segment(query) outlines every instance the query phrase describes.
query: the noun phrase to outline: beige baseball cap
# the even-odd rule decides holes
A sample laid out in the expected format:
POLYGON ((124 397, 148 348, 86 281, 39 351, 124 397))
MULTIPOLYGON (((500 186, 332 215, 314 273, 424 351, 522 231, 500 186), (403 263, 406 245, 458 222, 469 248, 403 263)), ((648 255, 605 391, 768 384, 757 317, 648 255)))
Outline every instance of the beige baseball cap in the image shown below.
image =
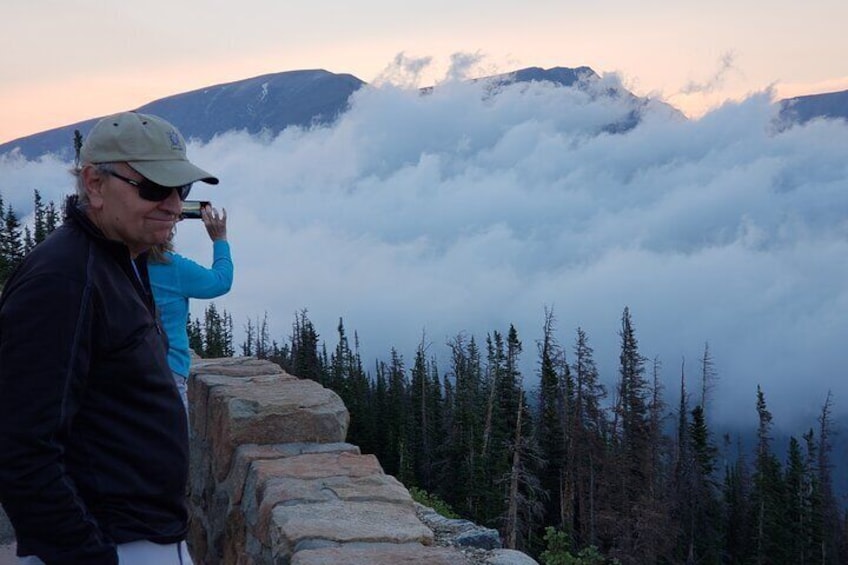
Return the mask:
POLYGON ((80 158, 85 163, 125 162, 147 179, 164 186, 180 186, 199 181, 218 185, 219 179, 193 164, 187 159, 185 141, 176 127, 159 117, 135 112, 123 112, 103 118, 92 128, 81 147, 80 158))

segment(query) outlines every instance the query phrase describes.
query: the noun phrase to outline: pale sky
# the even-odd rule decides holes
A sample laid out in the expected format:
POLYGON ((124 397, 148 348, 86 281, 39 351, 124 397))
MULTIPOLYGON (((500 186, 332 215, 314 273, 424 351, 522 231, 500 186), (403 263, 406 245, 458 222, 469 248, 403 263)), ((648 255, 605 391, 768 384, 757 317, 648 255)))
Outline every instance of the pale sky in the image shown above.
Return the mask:
POLYGON ((843 0, 771 0, 694 2, 605 0, 585 4, 546 0, 468 2, 460 0, 433 0, 425 4, 364 0, 357 2, 242 0, 151 0, 135 3, 100 0, 34 0, 5 2, 0 15, 0 142, 122 110, 132 109, 159 98, 202 87, 282 71, 317 68, 354 75, 367 82, 374 81, 400 52, 414 58, 433 58, 421 87, 441 79, 454 53, 476 53, 484 57, 477 70, 482 74, 504 72, 528 66, 590 66, 599 74, 618 73, 624 85, 640 95, 657 95, 694 118, 725 101, 773 87, 777 97, 848 89, 848 35, 844 32, 848 3, 843 0))

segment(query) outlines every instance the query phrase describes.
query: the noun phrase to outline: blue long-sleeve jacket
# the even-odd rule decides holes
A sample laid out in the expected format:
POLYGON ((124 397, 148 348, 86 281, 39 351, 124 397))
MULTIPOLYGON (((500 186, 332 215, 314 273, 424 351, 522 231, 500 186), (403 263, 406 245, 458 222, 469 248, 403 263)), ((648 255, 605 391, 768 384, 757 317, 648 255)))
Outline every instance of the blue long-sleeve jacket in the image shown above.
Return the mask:
POLYGON ((186 325, 189 318, 189 298, 206 299, 218 297, 228 292, 232 285, 234 269, 228 242, 224 240, 213 241, 213 262, 211 268, 204 267, 176 253, 166 253, 167 263, 149 263, 149 275, 155 301, 161 320, 163 328, 169 340, 168 362, 172 371, 183 376, 188 376, 190 361, 189 346, 186 325))

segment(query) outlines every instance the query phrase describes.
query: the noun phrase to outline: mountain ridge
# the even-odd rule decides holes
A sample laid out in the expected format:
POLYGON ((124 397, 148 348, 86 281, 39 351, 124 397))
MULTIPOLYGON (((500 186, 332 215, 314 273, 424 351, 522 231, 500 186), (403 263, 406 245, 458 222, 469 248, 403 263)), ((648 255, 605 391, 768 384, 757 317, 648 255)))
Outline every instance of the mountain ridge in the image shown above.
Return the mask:
MULTIPOLYGON (((155 100, 133 110, 159 115, 177 126, 186 138, 206 142, 225 131, 241 130, 254 134, 266 131, 274 136, 289 126, 306 127, 331 123, 347 109, 349 97, 366 83, 353 75, 332 73, 323 69, 309 69, 266 74, 191 90, 155 100)), ((101 116, 14 139, 0 145, 0 155, 16 150, 24 157, 31 159, 50 153, 67 160, 71 160, 74 129, 85 135, 101 116)), ((518 82, 546 81, 568 87, 579 87, 600 81, 600 77, 590 67, 580 66, 575 68, 563 67, 528 67, 505 73, 469 80, 490 82, 494 88, 518 82)), ((608 89, 600 95, 625 97, 633 106, 633 110, 621 123, 611 124, 605 129, 612 133, 629 130, 638 123, 641 111, 650 99, 640 98, 623 88, 608 89)), ((423 93, 432 91, 436 86, 419 89, 423 93)))
POLYGON ((781 109, 780 114, 783 121, 790 123, 803 123, 819 117, 835 119, 848 119, 848 90, 832 92, 810 95, 806 95, 780 100, 781 109))
MULTIPOLYGON (((331 123, 347 110, 349 97, 367 83, 349 73, 334 73, 321 69, 304 69, 264 74, 244 79, 207 86, 157 99, 133 109, 140 112, 159 115, 177 126, 186 138, 207 142, 215 136, 228 131, 241 130, 254 135, 265 131, 274 136, 289 126, 307 127, 331 123)), ((75 129, 84 134, 103 116, 93 118, 39 132, 0 144, 0 156, 15 151, 25 158, 32 159, 51 153, 65 160, 73 158, 72 143, 75 129)), ((469 80, 474 81, 488 81, 495 87, 521 82, 546 81, 568 87, 579 87, 599 82, 602 78, 588 66, 572 67, 528 67, 505 73, 469 80)), ((783 123, 803 123, 819 116, 848 118, 848 90, 841 92, 804 96, 779 101, 783 123)), ((633 108, 626 118, 605 128, 608 133, 619 133, 630 130, 638 124, 642 111, 651 99, 639 97, 622 87, 607 87, 600 95, 624 98, 633 108)), ((424 94, 439 86, 419 89, 424 94)), ((679 110, 662 102, 681 117, 679 110)))

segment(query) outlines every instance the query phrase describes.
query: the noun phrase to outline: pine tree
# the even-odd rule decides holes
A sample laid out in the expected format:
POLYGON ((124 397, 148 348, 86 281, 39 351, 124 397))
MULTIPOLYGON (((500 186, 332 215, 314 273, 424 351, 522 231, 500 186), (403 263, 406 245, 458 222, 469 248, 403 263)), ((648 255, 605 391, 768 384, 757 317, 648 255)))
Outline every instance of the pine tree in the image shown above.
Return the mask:
POLYGON ((500 332, 496 331, 487 336, 487 361, 482 396, 486 398, 485 417, 481 449, 479 457, 482 476, 484 498, 482 502, 481 515, 485 524, 494 524, 504 516, 506 495, 496 484, 509 472, 512 465, 512 455, 509 448, 514 441, 515 428, 519 402, 521 374, 517 365, 522 347, 515 327, 511 324, 505 342, 500 332))
POLYGON ((621 341, 618 394, 616 413, 617 420, 616 473, 618 485, 615 507, 619 515, 615 528, 616 548, 613 554, 624 563, 647 563, 656 561, 660 542, 669 542, 667 532, 659 531, 662 526, 657 519, 657 513, 665 510, 658 507, 655 493, 654 466, 652 444, 655 434, 649 405, 656 396, 652 392, 644 375, 645 358, 640 354, 630 314, 629 308, 625 307, 622 317, 620 334, 621 341))
POLYGON ((711 440, 703 407, 699 405, 692 410, 689 435, 693 460, 692 489, 693 499, 691 540, 694 542, 691 547, 694 552, 689 554, 698 563, 721 563, 721 544, 719 528, 720 514, 717 486, 714 476, 718 451, 711 440))
POLYGON ((0 195, 0 288, 5 284, 12 270, 12 264, 3 249, 3 241, 2 236, 6 221, 6 215, 4 202, 1 193, 0 195))
POLYGON ((255 356, 259 359, 268 359, 272 353, 272 345, 269 331, 268 312, 266 311, 263 316, 262 320, 257 319, 255 323, 248 320, 248 324, 245 328, 246 336, 246 342, 241 345, 242 354, 246 356, 255 356))
POLYGON ((197 355, 202 357, 205 351, 203 340, 203 329, 200 320, 197 318, 193 321, 189 318, 187 322, 187 332, 189 343, 189 348, 194 351, 197 355))
POLYGON ((35 242, 30 231, 29 226, 25 225, 23 233, 23 256, 27 255, 35 246, 35 242))
MULTIPOLYGON (((235 354, 235 349, 233 343, 233 322, 231 314, 224 309, 223 318, 223 325, 224 329, 223 340, 223 357, 233 357, 235 354)), ((267 314, 266 316, 266 320, 263 321, 264 340, 267 341, 267 314)), ((263 341, 263 355, 267 346, 263 341)))
POLYGON ((540 476, 541 485, 548 495, 548 501, 545 508, 545 524, 554 526, 558 529, 570 529, 570 525, 564 523, 565 508, 569 501, 563 500, 564 473, 566 469, 566 424, 564 410, 565 403, 563 377, 560 369, 564 364, 564 357, 554 335, 554 317, 552 312, 546 309, 542 337, 538 345, 539 353, 539 377, 540 383, 538 416, 537 421, 537 435, 540 452, 545 464, 540 476))
POLYGON ((531 427, 530 411, 524 400, 523 389, 519 388, 519 394, 516 411, 514 435, 509 450, 511 462, 509 470, 500 481, 507 485, 505 514, 502 520, 506 548, 527 551, 531 550, 533 533, 543 522, 547 494, 539 481, 538 474, 544 464, 531 427))
POLYGON ((438 447, 443 442, 441 409, 442 399, 440 381, 435 361, 427 359, 428 345, 424 335, 416 351, 415 360, 411 373, 409 394, 410 398, 410 420, 409 439, 412 451, 414 471, 417 484, 427 491, 433 491, 436 487, 437 459, 438 447))
POLYGON ((250 357, 254 355, 254 343, 256 339, 256 329, 252 320, 248 318, 247 324, 244 328, 245 332, 245 340, 241 346, 242 355, 246 357, 250 357))
POLYGON ((35 244, 42 242, 52 230, 48 230, 47 217, 47 211, 40 193, 37 189, 34 192, 34 231, 33 235, 35 244))
POLYGON ((574 509, 572 525, 573 539, 577 546, 589 546, 597 544, 597 514, 598 478, 601 472, 605 455, 606 435, 606 417, 602 403, 607 394, 604 386, 600 383, 593 350, 583 329, 578 327, 576 342, 574 348, 574 361, 571 367, 575 385, 575 395, 572 423, 573 452, 574 509))
POLYGON ((810 475, 799 443, 795 437, 791 437, 789 447, 784 481, 786 486, 787 500, 787 524, 792 533, 787 555, 791 563, 799 565, 806 565, 811 563, 811 552, 813 533, 811 529, 813 502, 810 497, 813 492, 812 486, 809 481, 810 475))
POLYGON ((324 376, 324 365, 321 360, 318 349, 319 337, 312 323, 307 316, 307 311, 302 309, 295 317, 291 339, 291 373, 300 378, 308 378, 326 386, 324 376))
MULTIPOLYGON (((737 440, 738 454, 734 464, 726 466, 723 493, 723 516, 722 523, 724 556, 724 561, 732 565, 743 565, 751 562, 754 554, 751 541, 755 538, 753 517, 755 513, 752 507, 752 492, 751 479, 741 442, 737 440)), ((725 450, 730 448, 730 438, 725 435, 725 450)))
POLYGON ((821 504, 821 520, 823 537, 820 549, 820 555, 822 562, 831 563, 837 563, 848 556, 840 555, 839 540, 841 532, 840 515, 833 491, 832 468, 831 458, 832 448, 831 438, 833 433, 832 412, 832 394, 829 390, 818 418, 819 428, 819 441, 817 446, 818 462, 818 486, 820 490, 821 504))
POLYGON ((426 345, 422 337, 422 341, 418 346, 410 376, 410 399, 411 411, 410 440, 414 461, 414 485, 419 486, 429 492, 433 485, 432 463, 434 458, 433 431, 433 424, 429 401, 430 393, 429 367, 426 357, 426 345))
POLYGON ((24 252, 24 247, 22 236, 21 224, 11 205, 8 205, 3 216, 2 231, 0 231, 0 256, 2 256, 2 260, 0 260, 0 281, 5 282, 23 258, 24 252))
POLYGON ((406 373, 403 358, 396 349, 392 347, 390 355, 390 363, 388 368, 387 393, 388 401, 385 424, 389 432, 389 445, 391 446, 394 472, 390 473, 396 475, 402 482, 409 481, 413 475, 410 452, 409 431, 409 399, 406 373))
POLYGON ((59 223, 59 214, 56 208, 55 204, 52 200, 48 202, 46 211, 45 216, 45 223, 46 233, 48 234, 55 230, 59 223))
POLYGON ((696 495, 694 487, 695 479, 694 459, 692 455, 692 448, 689 401, 689 395, 686 388, 685 369, 685 358, 681 364, 679 400, 676 449, 673 474, 674 506, 674 516, 679 524, 679 538, 677 550, 677 556, 679 561, 693 562, 695 553, 695 539, 696 533, 694 499, 696 495))
POLYGON ((753 481, 752 508, 755 513, 754 521, 755 527, 754 536, 754 560, 758 565, 769 563, 787 563, 787 542, 789 535, 785 522, 785 498, 781 467, 771 448, 771 438, 772 416, 767 407, 762 389, 757 386, 757 410, 759 421, 757 436, 757 447, 753 481))
POLYGON ((358 350, 358 338, 355 333, 355 350, 351 349, 344 326, 343 318, 340 318, 337 328, 338 342, 334 351, 330 356, 327 368, 327 386, 336 392, 343 400, 351 415, 350 425, 348 431, 348 441, 355 444, 359 445, 362 450, 368 453, 374 453, 375 446, 374 433, 377 415, 371 406, 371 391, 368 379, 364 372, 358 350))
POLYGON ((204 318, 204 337, 205 348, 203 356, 209 358, 217 358, 225 356, 225 334, 224 321, 213 302, 206 307, 204 318))
POLYGON ((451 371, 455 384, 453 391, 453 405, 450 409, 450 426, 446 449, 446 463, 443 469, 444 474, 441 480, 446 484, 452 485, 448 500, 459 513, 476 520, 480 502, 479 481, 480 466, 479 455, 482 442, 482 424, 484 420, 484 401, 481 395, 482 370, 479 350, 474 337, 468 338, 460 333, 448 344, 451 350, 451 371))

